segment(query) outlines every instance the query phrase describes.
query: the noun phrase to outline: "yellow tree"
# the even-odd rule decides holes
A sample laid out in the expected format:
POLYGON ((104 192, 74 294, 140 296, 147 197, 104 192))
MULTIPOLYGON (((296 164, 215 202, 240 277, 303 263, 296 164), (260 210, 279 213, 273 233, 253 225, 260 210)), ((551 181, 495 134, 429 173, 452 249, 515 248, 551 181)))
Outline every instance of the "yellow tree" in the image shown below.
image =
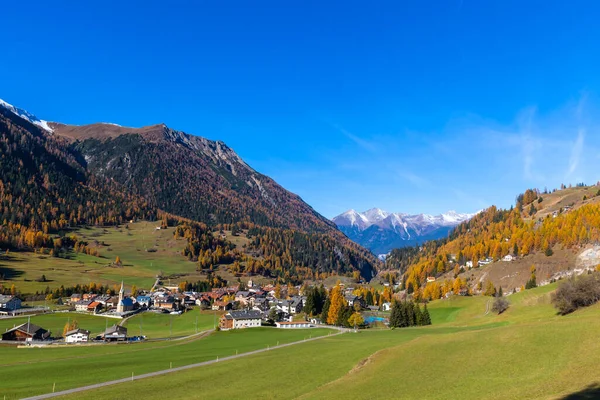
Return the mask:
POLYGON ((345 305, 345 300, 340 287, 338 283, 332 290, 330 296, 330 306, 327 317, 327 323, 331 325, 335 324, 337 322, 338 316, 340 312, 345 305))
POLYGON ((354 312, 350 317, 348 320, 348 321, 351 327, 352 326, 356 327, 362 325, 364 322, 364 320, 362 316, 359 312, 354 312))
POLYGON ((120 266, 122 264, 121 260, 119 256, 116 256, 115 262, 115 266, 116 265, 120 266))

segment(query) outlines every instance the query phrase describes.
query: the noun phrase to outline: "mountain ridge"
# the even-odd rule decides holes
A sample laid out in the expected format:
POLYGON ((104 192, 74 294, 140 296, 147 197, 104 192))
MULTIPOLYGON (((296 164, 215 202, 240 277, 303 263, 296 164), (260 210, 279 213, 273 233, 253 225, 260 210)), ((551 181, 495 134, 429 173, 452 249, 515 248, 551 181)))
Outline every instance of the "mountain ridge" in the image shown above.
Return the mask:
MULTIPOLYGON (((140 128, 130 128, 108 123, 99 123, 79 126, 43 121, 26 111, 2 101, 0 105, 0 132, 7 140, 6 154, 27 154, 28 159, 24 166, 19 166, 17 160, 7 159, 7 167, 0 170, 0 184, 24 175, 23 168, 28 168, 28 181, 39 183, 35 196, 28 196, 25 191, 26 182, 19 183, 21 198, 18 205, 8 196, 6 220, 18 222, 12 229, 10 245, 20 248, 36 248, 19 239, 18 229, 28 226, 34 233, 41 231, 56 232, 56 228, 71 224, 118 224, 130 218, 166 213, 215 227, 242 224, 310 233, 314 252, 320 251, 317 242, 331 239, 329 246, 343 248, 345 252, 310 266, 322 273, 347 273, 358 269, 369 280, 375 273, 378 260, 366 250, 352 242, 336 228, 335 224, 317 212, 297 195, 288 191, 272 179, 254 170, 226 144, 172 129, 163 123, 140 128), (57 204, 70 212, 57 224, 57 211, 48 208, 57 204), (60 162, 69 166, 51 170, 45 163, 57 156, 60 162), (105 205, 97 212, 90 200, 99 198, 105 205), (21 218, 20 209, 34 210, 37 214, 21 218), (57 186, 59 181, 61 190, 49 197, 50 190, 57 186), (78 174, 76 179, 66 179, 65 173, 78 174)), ((307 265, 300 259, 292 260, 288 258, 283 266, 290 269, 307 265)))
POLYGON ((473 217, 476 213, 471 214, 461 213, 452 210, 438 215, 423 214, 391 213, 378 208, 373 208, 363 212, 358 212, 353 209, 347 211, 331 219, 339 228, 343 232, 351 239, 368 248, 376 254, 385 254, 394 248, 412 246, 430 240, 440 239, 448 234, 455 226, 473 217))

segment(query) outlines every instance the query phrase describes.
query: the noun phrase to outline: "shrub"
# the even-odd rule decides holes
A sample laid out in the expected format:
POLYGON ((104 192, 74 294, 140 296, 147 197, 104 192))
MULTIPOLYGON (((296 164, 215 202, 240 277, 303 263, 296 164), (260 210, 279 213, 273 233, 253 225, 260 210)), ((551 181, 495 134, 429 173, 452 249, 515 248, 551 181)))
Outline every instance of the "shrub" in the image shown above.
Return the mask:
POLYGON ((561 283, 552 297, 552 302, 561 315, 569 314, 579 308, 589 306, 600 301, 600 274, 596 273, 571 278, 561 283))
POLYGON ((507 299, 501 296, 498 296, 494 301, 492 308, 492 311, 498 314, 500 314, 507 310, 509 308, 509 304, 510 304, 507 299))
POLYGON ((545 255, 548 256, 548 257, 553 255, 553 251, 549 246, 545 251, 545 255))

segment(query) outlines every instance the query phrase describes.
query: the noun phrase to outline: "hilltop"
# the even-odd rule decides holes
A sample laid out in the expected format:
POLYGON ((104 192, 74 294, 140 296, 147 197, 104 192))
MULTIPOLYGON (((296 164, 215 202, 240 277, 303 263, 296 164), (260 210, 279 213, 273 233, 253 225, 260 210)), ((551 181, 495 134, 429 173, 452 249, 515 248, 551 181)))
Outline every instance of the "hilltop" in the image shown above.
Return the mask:
POLYGON ((459 286, 474 293, 482 291, 488 281, 507 291, 520 290, 531 278, 532 270, 535 269, 537 283, 545 284, 559 278, 593 268, 600 263, 600 186, 578 186, 547 192, 529 190, 517 197, 515 207, 505 211, 491 206, 468 221, 457 226, 447 239, 429 242, 419 248, 399 249, 393 251, 387 261, 387 268, 403 272, 405 286, 410 291, 427 286, 427 278, 437 278, 436 283, 429 284, 433 289, 426 291, 429 297, 431 291, 443 294, 443 288, 453 285, 458 277, 460 281, 459 286))

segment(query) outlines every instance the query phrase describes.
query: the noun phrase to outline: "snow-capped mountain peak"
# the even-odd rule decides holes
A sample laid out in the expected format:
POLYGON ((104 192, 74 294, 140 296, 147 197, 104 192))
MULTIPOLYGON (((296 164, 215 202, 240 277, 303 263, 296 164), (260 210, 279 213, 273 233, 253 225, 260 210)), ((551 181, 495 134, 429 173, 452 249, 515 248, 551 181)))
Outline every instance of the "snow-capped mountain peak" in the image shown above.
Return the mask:
POLYGON ((1 99, 0 100, 0 106, 8 110, 14 114, 36 125, 50 133, 54 130, 49 126, 48 121, 42 120, 38 118, 34 115, 25 110, 16 107, 8 103, 1 99))
POLYGON ((341 230, 353 240, 377 253, 387 252, 396 247, 403 247, 407 245, 412 245, 433 239, 438 239, 447 235, 451 229, 463 222, 471 218, 476 214, 459 213, 453 210, 438 215, 422 214, 413 215, 402 213, 390 213, 378 208, 373 208, 362 213, 351 209, 332 219, 341 230))

